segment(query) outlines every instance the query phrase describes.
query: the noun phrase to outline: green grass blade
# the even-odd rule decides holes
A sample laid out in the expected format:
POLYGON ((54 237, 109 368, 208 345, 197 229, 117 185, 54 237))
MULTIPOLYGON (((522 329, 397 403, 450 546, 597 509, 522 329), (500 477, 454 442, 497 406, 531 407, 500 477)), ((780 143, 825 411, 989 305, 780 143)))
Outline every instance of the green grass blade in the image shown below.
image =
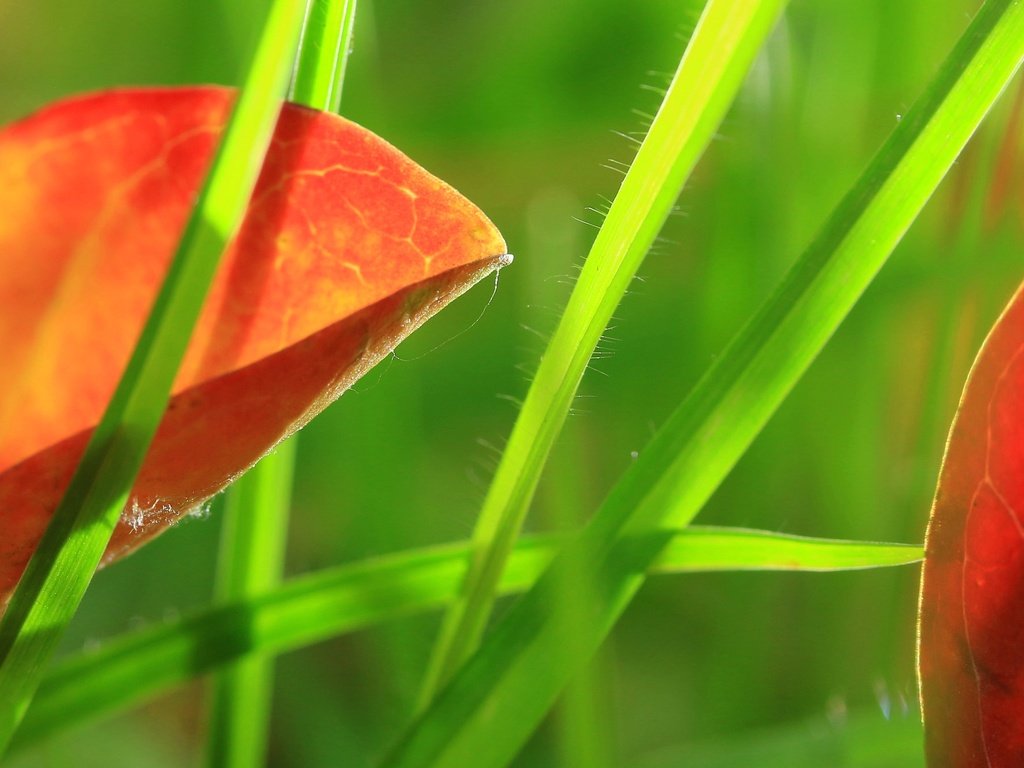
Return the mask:
MULTIPOLYGON (((296 441, 290 438, 234 484, 229 493, 225 509, 215 595, 216 604, 232 603, 270 590, 278 585, 283 571, 296 441)), ((273 665, 270 659, 248 658, 219 672, 213 682, 207 762, 215 766, 239 766, 260 765, 265 762, 266 740, 273 681, 273 665)))
POLYGON ((921 547, 914 545, 839 540, 782 534, 758 530, 711 526, 688 526, 672 536, 651 565, 651 571, 657 573, 678 573, 692 571, 788 570, 811 571, 850 570, 900 565, 916 562, 922 557, 921 547))
POLYGON ((247 80, 165 280, 132 357, 71 482, 0 623, 0 753, 5 748, 27 708, 45 664, 86 589, 114 528, 167 402, 171 385, 224 247, 239 225, 271 134, 294 55, 302 13, 300 0, 278 0, 273 6, 247 80))
MULTIPOLYGON (((959 397, 959 385, 949 373, 954 368, 958 336, 963 332, 965 320, 958 308, 960 280, 948 279, 942 291, 933 351, 922 397, 922 414, 916 454, 921 457, 921 467, 913 479, 912 498, 926 498, 933 492, 935 480, 934 467, 941 459, 949 426, 946 408, 959 397)), ((970 182, 960 210, 954 213, 958 221, 950 252, 946 257, 949 274, 969 274, 970 266, 979 250, 985 244, 986 208, 998 168, 1000 150, 1014 105, 1007 100, 1000 105, 1003 115, 992 114, 974 144, 976 150, 970 182)))
POLYGON ((477 645, 492 608, 497 579, 520 531, 546 459, 562 425, 589 360, 614 311, 671 210, 689 174, 723 118, 754 57, 783 7, 785 0, 709 0, 662 105, 609 210, 559 324, 543 356, 490 487, 474 532, 470 567, 460 599, 447 611, 429 664, 419 702, 423 708, 440 685, 477 645))
MULTIPOLYGON (((229 489, 218 566, 218 581, 214 599, 223 605, 271 590, 279 583, 283 569, 297 437, 292 436, 229 489)), ((213 680, 207 760, 210 766, 244 766, 264 764, 273 686, 273 660, 249 657, 221 671, 213 680)), ((355 0, 310 0, 297 53, 290 97, 293 101, 320 110, 337 111, 354 22, 355 0)))
POLYGON ((506 764, 536 727, 569 678, 594 653, 643 582, 643 571, 666 543, 659 529, 687 525, 775 411, 873 278, 1020 65, 1024 50, 1024 4, 1010 0, 991 0, 983 6, 922 97, 902 121, 778 289, 694 389, 608 497, 584 535, 510 612, 384 762, 388 766, 496 766, 506 764), (559 569, 591 563, 599 599, 586 611, 587 627, 569 627, 551 606, 556 604, 559 569), (587 642, 566 647, 566 636, 583 636, 587 642))
POLYGON ((356 0, 310 0, 302 35, 290 97, 292 101, 326 111, 339 112, 342 90, 351 42, 357 4, 356 0))
MULTIPOLYGON (((22 747, 80 723, 129 707, 198 675, 243 658, 276 654, 403 616, 442 607, 454 599, 465 571, 469 542, 415 551, 343 566, 291 580, 270 593, 211 609, 164 625, 143 629, 110 641, 100 648, 63 661, 46 677, 17 736, 14 746, 22 747)), ((816 539, 749 530, 693 526, 673 534, 651 570, 671 574, 718 570, 840 570, 917 563, 923 555, 921 546, 816 539)), ((521 539, 509 560, 498 587, 501 594, 510 594, 526 590, 546 567, 565 538, 551 535, 521 539)))

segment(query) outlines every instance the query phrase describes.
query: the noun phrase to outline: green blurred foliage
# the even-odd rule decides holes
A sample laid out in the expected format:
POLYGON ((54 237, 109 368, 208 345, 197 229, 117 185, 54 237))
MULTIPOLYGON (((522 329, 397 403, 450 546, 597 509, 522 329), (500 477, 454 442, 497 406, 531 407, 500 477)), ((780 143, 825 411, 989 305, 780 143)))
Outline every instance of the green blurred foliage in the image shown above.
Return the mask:
MULTIPOLYGON (((674 0, 515 0, 508 2, 361 0, 343 112, 379 133, 478 203, 501 228, 518 260, 492 285, 481 286, 437 318, 303 432, 288 561, 291 572, 468 535, 515 408, 594 231, 603 200, 616 192, 616 166, 632 156, 627 134, 644 130, 643 112, 653 111, 699 12, 699 3, 674 0)), ((664 417, 769 291, 922 88, 977 6, 977 1, 796 0, 761 56, 738 102, 680 200, 680 211, 621 309, 543 481, 530 525, 539 530, 584 519, 664 417)), ((852 316, 700 517, 700 522, 752 526, 810 535, 920 542, 944 439, 972 354, 1020 278, 1021 233, 1012 216, 972 236, 965 254, 953 255, 963 199, 979 174, 972 146, 852 316)), ((700 754, 708 765, 733 765, 686 746, 717 739, 752 763, 761 741, 746 732, 853 709, 901 708, 916 700, 913 660, 918 571, 908 568, 840 574, 725 574, 654 579, 617 629, 587 685, 606 764, 674 765, 700 754)), ((262 19, 265 0, 40 1, 0 4, 0 118, 6 121, 68 93, 123 84, 235 83, 262 19)), ((366 765, 384 748, 408 714, 436 626, 436 617, 421 617, 290 655, 280 660, 271 749, 273 766, 366 765)), ((216 506, 209 520, 191 521, 98 577, 65 643, 66 650, 209 601, 218 526, 216 506)), ((62 765, 175 766, 197 761, 203 738, 203 691, 194 685, 134 713, 81 730, 14 761, 12 765, 62 765)), ((518 760, 522 766, 573 765, 570 718, 555 716, 518 760)), ((857 737, 884 756, 889 734, 884 728, 859 728, 857 737)), ((982 130, 1002 134, 1009 98, 982 130)), ((784 745, 801 729, 781 725, 784 745)))

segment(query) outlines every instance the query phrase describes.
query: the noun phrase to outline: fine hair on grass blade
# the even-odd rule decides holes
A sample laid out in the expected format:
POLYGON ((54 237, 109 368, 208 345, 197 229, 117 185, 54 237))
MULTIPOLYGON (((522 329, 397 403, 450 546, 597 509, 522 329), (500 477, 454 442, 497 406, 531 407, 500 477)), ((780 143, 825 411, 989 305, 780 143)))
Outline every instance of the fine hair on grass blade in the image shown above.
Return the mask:
POLYGON ((17 588, 0 625, 0 754, 5 749, 27 708, 45 664, 87 588, 120 514, 167 402, 169 391, 224 247, 239 227, 280 107, 297 44, 303 9, 301 0, 276 0, 271 8, 244 87, 154 306, 121 380, 90 441, 72 481, 17 588))
POLYGON ((1024 51, 1024 4, 1010 0, 991 0, 982 7, 920 99, 901 122, 769 300, 726 349, 611 492, 584 533, 510 611, 383 762, 388 766, 497 766, 507 764, 535 728, 570 677, 598 647, 643 583, 643 571, 665 545, 656 532, 688 524, 760 431, 866 288, 942 179, 982 119, 1019 68, 1024 51), (582 562, 594 573, 596 601, 583 612, 587 625, 568 627, 551 605, 562 570, 582 562), (566 636, 580 639, 567 647, 566 636))
POLYGON ((606 216, 560 321, 541 360, 486 497, 472 537, 473 549, 461 595, 444 617, 420 695, 419 707, 425 707, 439 687, 477 645, 493 605, 495 587, 505 560, 519 534, 549 452, 563 424, 590 357, 615 310, 669 214, 689 174, 718 127, 754 58, 784 5, 783 0, 710 0, 695 30, 662 105, 606 216))
MULTIPOLYGON (((292 579, 264 594, 206 609, 187 617, 113 638, 94 651, 85 651, 60 661, 45 679, 13 744, 18 749, 86 721, 127 708, 194 677, 240 659, 277 654, 405 616, 444 607, 454 599, 465 570, 468 541, 351 563, 292 579)), ((826 571, 885 567, 920 562, 922 546, 808 538, 754 530, 694 526, 668 534, 668 544, 651 567, 651 573, 666 574, 737 570, 826 571)), ((525 591, 545 569, 566 537, 562 535, 522 536, 507 563, 498 587, 500 595, 525 591)))
MULTIPOLYGON (((297 438, 294 434, 229 488, 224 514, 215 598, 219 604, 239 601, 276 587, 283 572, 297 438)), ((273 683, 273 659, 264 657, 246 658, 219 671, 212 681, 207 758, 209 766, 245 766, 265 763, 273 683)), ((337 111, 340 106, 341 87, 351 42, 356 0, 309 0, 290 90, 290 100, 318 110, 337 111)))

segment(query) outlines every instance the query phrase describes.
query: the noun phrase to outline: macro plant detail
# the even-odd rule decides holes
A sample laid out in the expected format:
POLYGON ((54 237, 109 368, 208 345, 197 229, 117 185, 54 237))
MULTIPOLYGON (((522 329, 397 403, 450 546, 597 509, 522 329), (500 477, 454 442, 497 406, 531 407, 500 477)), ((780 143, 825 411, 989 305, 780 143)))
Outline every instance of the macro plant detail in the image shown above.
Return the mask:
POLYGON ((65 760, 96 734, 130 765, 254 765, 507 766, 826 765, 852 768, 1014 766, 1021 760, 1019 645, 1021 398, 1022 303, 1018 292, 983 343, 954 419, 955 394, 984 327, 1019 276, 1016 173, 1022 98, 1002 98, 1024 59, 1024 7, 1014 0, 975 2, 940 32, 886 41, 900 8, 811 9, 779 0, 710 0, 702 5, 569 3, 519 23, 519 5, 454 14, 350 0, 266 0, 264 16, 228 0, 216 9, 165 11, 215 20, 188 30, 200 50, 160 87, 126 86, 124 76, 29 99, 0 133, 0 345, 6 350, 0 397, 0 747, 18 767, 65 760), (608 151, 587 127, 629 107, 613 83, 650 70, 673 23, 686 44, 675 72, 658 73, 641 131, 614 136, 633 156, 606 164, 623 178, 602 183, 592 243, 571 222, 582 203, 561 171, 608 151), (880 81, 927 48, 936 58, 901 81, 900 101, 863 102, 830 92, 873 54, 880 81), (397 355, 395 346, 437 311, 491 273, 495 284, 483 310, 459 302, 428 327, 424 353, 397 355), (509 383, 520 331, 550 319, 518 385, 509 383), (878 569, 921 562, 919 716, 912 657, 914 569, 878 569), (954 418, 924 547, 879 540, 920 540, 942 436, 954 418), (124 712, 209 673, 207 694, 181 694, 132 716, 124 712), (467 445, 493 453, 477 486, 464 480, 467 445), (238 89, 194 83, 233 80, 209 62, 231 60, 244 72, 238 89), (157 732, 176 716, 188 721, 173 746, 141 733, 157 732), (574 71, 575 37, 591 40, 591 72, 574 71), (534 147, 545 119, 562 128, 546 156, 534 147), (478 202, 479 208, 387 142, 393 141, 478 202), (558 91, 575 79, 591 88, 591 102, 558 91), (95 568, 152 543, 94 580, 95 568), (565 293, 551 287, 561 272, 573 273, 565 293), (638 339, 635 313, 654 312, 638 339), (503 54, 484 42, 500 28, 503 54), (205 519, 156 535, 197 513, 205 519))
POLYGON ((1024 302, 1019 291, 990 333, 972 369, 950 437, 929 528, 923 575, 920 626, 920 662, 923 710, 930 766, 1010 766, 1024 761, 1024 736, 1018 714, 1024 701, 1024 679, 1018 645, 1022 632, 1018 615, 1022 577, 1022 523, 1018 512, 1024 507, 1024 388, 1021 381, 1024 370, 1024 302))
MULTIPOLYGON (((289 106, 279 119, 245 222, 226 255, 180 369, 165 418, 105 557, 108 563, 195 510, 331 402, 435 311, 507 260, 504 241, 477 209, 375 136, 335 116, 289 106)), ((0 290, 7 299, 2 339, 9 363, 0 438, 1 594, 10 592, 62 494, 131 350, 231 106, 230 91, 208 88, 110 92, 60 103, 7 128, 0 137, 0 160, 12 214, 0 240, 0 290), (63 350, 88 350, 86 355, 66 355, 63 350)))

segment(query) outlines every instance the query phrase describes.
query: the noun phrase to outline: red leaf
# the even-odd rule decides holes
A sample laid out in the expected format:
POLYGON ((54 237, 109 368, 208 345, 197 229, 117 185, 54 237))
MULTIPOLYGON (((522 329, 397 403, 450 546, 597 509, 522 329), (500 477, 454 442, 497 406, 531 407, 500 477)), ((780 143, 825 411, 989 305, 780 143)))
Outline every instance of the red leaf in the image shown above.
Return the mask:
POLYGON ((989 335, 971 371, 949 438, 928 531, 920 608, 919 659, 928 766, 1003 768, 1024 766, 1024 516, 1024 367, 1024 289, 1019 291, 989 335))
MULTIPOLYGON (((486 274, 508 262, 504 241, 483 213, 372 133, 336 116, 288 104, 283 111, 241 232, 227 251, 174 386, 173 397, 104 561, 130 551, 209 498, 327 405, 423 321, 486 274)), ((231 106, 232 90, 202 88, 109 91, 57 103, 0 131, 0 347, 4 359, 0 395, 0 600, 12 588, 36 545, 115 386, 155 296, 231 106)))

